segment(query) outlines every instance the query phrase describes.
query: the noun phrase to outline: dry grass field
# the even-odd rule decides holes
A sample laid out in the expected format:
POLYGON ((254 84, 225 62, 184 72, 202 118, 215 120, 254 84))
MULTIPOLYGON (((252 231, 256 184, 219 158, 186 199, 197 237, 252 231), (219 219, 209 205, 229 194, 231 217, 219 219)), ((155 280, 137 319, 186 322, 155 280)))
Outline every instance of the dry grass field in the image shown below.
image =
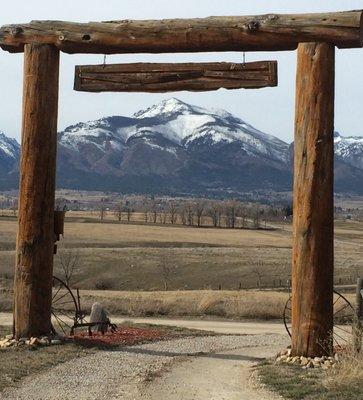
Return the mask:
MULTIPOLYGON (((271 318, 281 314, 281 308, 285 301, 287 294, 277 292, 284 286, 288 286, 290 276, 291 234, 291 225, 269 230, 196 228, 183 226, 131 224, 95 220, 73 216, 66 220, 65 235, 58 247, 58 253, 55 257, 55 274, 62 276, 61 260, 67 258, 76 259, 76 266, 71 285, 85 291, 84 295, 87 305, 96 298, 106 301, 110 310, 130 315, 150 315, 155 314, 194 315, 207 314, 227 316, 271 318), (260 292, 261 288, 277 291, 260 292), (248 292, 236 290, 248 288, 248 292), (118 292, 123 296, 120 302, 118 292), (166 287, 169 293, 163 293, 166 287)), ((336 222, 335 261, 336 267, 335 280, 338 285, 352 283, 359 274, 363 275, 363 224, 354 222, 336 222)), ((11 288, 13 274, 16 219, 3 216, 0 220, 0 286, 4 289, 11 288)), ((11 296, 9 291, 7 296, 2 296, 2 309, 11 308, 11 296)))

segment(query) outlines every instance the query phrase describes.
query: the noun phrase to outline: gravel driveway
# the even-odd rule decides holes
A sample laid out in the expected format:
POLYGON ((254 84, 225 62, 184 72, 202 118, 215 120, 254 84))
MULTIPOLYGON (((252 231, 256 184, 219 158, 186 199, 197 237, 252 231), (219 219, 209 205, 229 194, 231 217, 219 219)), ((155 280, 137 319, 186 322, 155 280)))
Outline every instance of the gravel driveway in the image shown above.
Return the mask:
POLYGON ((284 335, 263 334, 261 335, 193 337, 127 347, 112 351, 100 351, 94 354, 67 362, 52 369, 25 379, 19 388, 8 389, 0 398, 5 400, 75 400, 123 399, 127 400, 150 399, 183 399, 187 400, 198 399, 235 399, 233 393, 239 394, 239 399, 274 400, 273 396, 262 391, 254 393, 254 398, 246 389, 250 374, 249 367, 263 356, 271 355, 287 343, 284 335), (208 367, 211 371, 219 370, 218 374, 208 374, 208 367), (240 397, 244 390, 250 397, 240 397), (203 373, 201 379, 197 379, 201 368, 203 373), (185 385, 190 385, 186 392, 185 385))

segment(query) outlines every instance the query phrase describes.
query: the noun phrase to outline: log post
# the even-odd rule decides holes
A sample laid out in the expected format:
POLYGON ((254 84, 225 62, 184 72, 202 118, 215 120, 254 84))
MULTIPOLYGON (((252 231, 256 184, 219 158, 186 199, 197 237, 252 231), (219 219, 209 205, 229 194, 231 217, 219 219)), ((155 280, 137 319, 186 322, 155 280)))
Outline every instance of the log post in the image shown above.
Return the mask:
POLYGON ((24 65, 23 111, 22 136, 22 147, 20 173, 19 210, 14 289, 14 333, 16 338, 45 335, 51 332, 51 309, 54 235, 54 214, 56 159, 59 70, 59 51, 54 46, 45 44, 25 44, 24 65))
POLYGON ((293 244, 292 273, 292 355, 319 356, 332 353, 333 309, 333 166, 334 93, 335 49, 333 45, 322 43, 307 43, 299 45, 297 55, 296 105, 294 153, 293 244))

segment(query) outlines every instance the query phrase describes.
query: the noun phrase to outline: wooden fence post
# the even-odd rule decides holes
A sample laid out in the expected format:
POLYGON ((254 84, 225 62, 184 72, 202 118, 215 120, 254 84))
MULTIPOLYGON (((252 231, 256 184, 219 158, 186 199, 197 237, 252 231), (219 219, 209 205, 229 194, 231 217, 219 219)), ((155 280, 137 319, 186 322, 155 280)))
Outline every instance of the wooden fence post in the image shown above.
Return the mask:
POLYGON ((353 329, 354 343, 354 347, 357 352, 361 352, 362 348, 363 326, 362 322, 363 316, 363 278, 357 278, 356 297, 356 318, 355 323, 353 329))
POLYGON ((17 338, 45 335, 51 332, 51 307, 52 287, 54 232, 54 212, 57 128, 59 72, 59 51, 51 45, 43 44, 25 45, 24 56, 23 122, 22 127, 22 146, 20 176, 18 229, 14 286, 14 333, 17 338))
POLYGON ((333 307, 333 167, 334 94, 335 50, 333 45, 322 43, 306 43, 299 45, 297 55, 296 104, 294 154, 294 194, 293 229, 292 290, 292 355, 319 356, 332 353, 333 307))

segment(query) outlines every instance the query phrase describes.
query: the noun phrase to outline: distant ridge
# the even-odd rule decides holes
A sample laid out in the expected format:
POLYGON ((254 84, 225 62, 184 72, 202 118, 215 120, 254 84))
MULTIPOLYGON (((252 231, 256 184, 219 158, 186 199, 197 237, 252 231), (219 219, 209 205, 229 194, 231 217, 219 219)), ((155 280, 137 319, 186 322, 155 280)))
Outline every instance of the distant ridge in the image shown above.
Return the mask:
MULTIPOLYGON (((139 193, 182 195, 189 194, 227 196, 254 190, 291 191, 292 180, 291 167, 291 145, 273 136, 260 131, 241 119, 224 110, 210 110, 188 104, 175 98, 170 98, 143 110, 136 112, 133 117, 113 116, 70 126, 58 134, 58 187, 88 190, 102 190, 139 193)), ((363 193, 363 137, 344 137, 335 132, 336 173, 335 190, 363 193)), ((0 189, 17 185, 17 172, 20 149, 18 142, 0 133, 0 189)))

